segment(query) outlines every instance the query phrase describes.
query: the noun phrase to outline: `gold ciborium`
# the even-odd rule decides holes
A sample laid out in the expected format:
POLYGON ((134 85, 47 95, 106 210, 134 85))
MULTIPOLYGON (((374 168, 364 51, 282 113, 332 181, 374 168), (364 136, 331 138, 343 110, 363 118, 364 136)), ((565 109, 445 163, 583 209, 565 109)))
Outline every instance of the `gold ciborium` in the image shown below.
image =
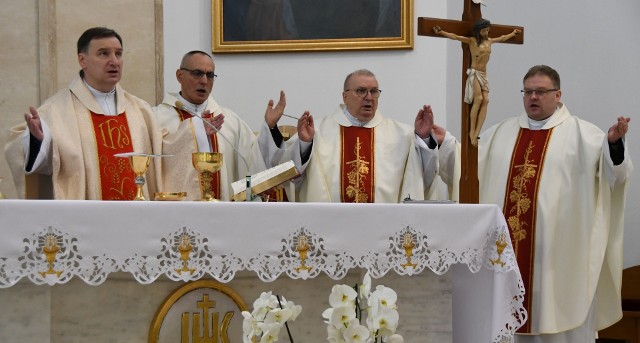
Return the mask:
POLYGON ((145 183, 145 174, 150 163, 151 159, 151 155, 130 155, 129 158, 132 169, 135 175, 135 183, 137 187, 136 195, 133 200, 140 201, 146 200, 143 194, 143 187, 145 183))
POLYGON ((213 174, 218 171, 219 171, 223 164, 223 154, 216 152, 211 153, 207 152, 197 152, 192 154, 192 163, 194 167, 199 174, 201 194, 201 201, 219 201, 215 196, 211 188, 211 182, 213 178, 213 174))

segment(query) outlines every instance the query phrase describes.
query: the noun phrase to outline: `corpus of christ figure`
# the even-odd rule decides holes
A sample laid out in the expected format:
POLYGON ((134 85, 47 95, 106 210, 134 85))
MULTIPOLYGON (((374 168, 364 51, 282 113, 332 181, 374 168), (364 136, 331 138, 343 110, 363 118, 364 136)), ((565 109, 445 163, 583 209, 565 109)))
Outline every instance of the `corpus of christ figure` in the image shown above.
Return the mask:
POLYGON ((496 42, 504 42, 521 33, 520 29, 514 29, 511 33, 494 38, 489 38, 489 34, 491 23, 485 19, 478 19, 473 26, 473 37, 460 36, 443 30, 437 25, 432 28, 435 33, 448 38, 459 41, 468 45, 471 57, 471 64, 469 68, 466 72, 468 76, 465 88, 465 94, 464 101, 472 106, 470 110, 470 120, 469 135, 472 145, 477 147, 479 134, 486 117, 489 100, 489 84, 486 71, 491 52, 491 45, 496 42))

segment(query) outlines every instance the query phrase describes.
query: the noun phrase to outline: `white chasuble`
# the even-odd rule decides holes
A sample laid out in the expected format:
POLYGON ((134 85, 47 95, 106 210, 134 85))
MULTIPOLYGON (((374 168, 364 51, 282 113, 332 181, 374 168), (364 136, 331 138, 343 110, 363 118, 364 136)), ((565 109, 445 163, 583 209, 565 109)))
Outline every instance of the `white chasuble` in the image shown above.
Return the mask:
MULTIPOLYGON (((62 90, 44 102, 38 109, 39 114, 51 135, 51 146, 42 146, 40 154, 49 155, 54 199, 79 200, 102 200, 101 177, 96 139, 91 113, 104 116, 104 112, 80 77, 76 77, 66 89, 62 90)), ((161 152, 161 135, 150 106, 144 101, 130 94, 117 84, 116 91, 117 114, 125 113, 133 151, 139 153, 157 154, 161 152)), ((12 171, 17 187, 22 187, 25 173, 24 160, 28 152, 24 152, 20 139, 29 134, 25 123, 11 129, 14 140, 5 148, 12 171)), ((154 160, 147 171, 143 193, 147 199, 158 189, 160 161, 154 160)), ((24 195, 24 190, 18 189, 18 195, 24 195)))
MULTIPOLYGON (((621 286, 624 201, 628 177, 633 167, 626 146, 624 162, 616 167, 611 160, 606 134, 596 126, 571 115, 563 104, 540 130, 553 130, 548 140, 536 193, 537 199, 530 206, 535 209, 535 250, 531 268, 532 280, 526 291, 531 301, 528 324, 532 334, 554 334, 574 329, 584 324, 593 303, 595 310, 595 331, 607 327, 621 318, 620 290, 621 286)), ((521 129, 529 129, 528 117, 524 114, 506 120, 490 128, 480 136, 478 155, 478 174, 480 186, 480 203, 492 203, 503 207, 510 194, 506 194, 514 147, 521 129)), ((459 175, 459 157, 455 140, 448 136, 441 147, 441 177, 455 189, 459 175)), ((525 226, 524 230, 530 235, 530 227, 525 226)))
MULTIPOLYGON (((177 94, 168 93, 165 97, 162 104, 153 109, 163 132, 163 153, 174 155, 162 159, 164 182, 161 188, 163 192, 187 192, 187 199, 196 200, 201 198, 200 184, 199 177, 192 164, 192 152, 210 152, 211 148, 207 138, 203 122, 197 118, 190 118, 182 120, 174 105, 178 99, 177 94)), ((231 184, 238 180, 266 169, 257 141, 256 136, 249 126, 234 112, 217 104, 210 96, 203 111, 209 110, 212 115, 224 114, 224 122, 220 131, 216 136, 217 142, 217 150, 223 154, 223 164, 219 173, 220 187, 220 192, 213 195, 217 198, 227 202, 233 195, 231 184)))
MULTIPOLYGON (((373 172, 370 181, 374 181, 373 198, 376 202, 397 203, 409 196, 414 199, 424 199, 426 182, 430 186, 437 167, 437 150, 417 147, 415 135, 412 127, 384 117, 380 113, 376 113, 375 117, 364 125, 364 129, 375 129, 375 138, 372 145, 374 158, 369 166, 373 172), (427 157, 421 158, 421 150, 427 157)), ((293 151, 292 157, 285 153, 284 160, 293 159, 303 175, 297 182, 299 189, 297 201, 306 202, 341 202, 343 190, 341 176, 344 165, 342 155, 342 127, 352 126, 343 111, 343 104, 334 113, 317 122, 310 160, 304 165, 300 165, 299 153, 295 152, 300 143, 296 136, 288 141, 289 149, 293 151)))

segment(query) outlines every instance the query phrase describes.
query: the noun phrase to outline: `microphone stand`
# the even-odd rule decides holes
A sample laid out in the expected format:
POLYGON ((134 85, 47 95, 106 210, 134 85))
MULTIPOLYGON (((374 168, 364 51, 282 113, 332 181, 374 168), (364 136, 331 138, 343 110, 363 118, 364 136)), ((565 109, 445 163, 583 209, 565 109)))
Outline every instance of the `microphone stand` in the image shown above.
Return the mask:
MULTIPOLYGON (((234 144, 232 144, 230 140, 226 138, 224 134, 221 133, 219 129, 209 122, 197 114, 193 113, 193 116, 198 118, 207 126, 211 128, 223 138, 227 142, 242 161, 246 169, 247 173, 245 178, 246 190, 245 189, 246 197, 246 201, 252 201, 253 197, 251 193, 251 177, 247 161, 244 157, 236 148, 234 144)), ((180 109, 189 112, 182 102, 176 101, 175 105, 180 109)))

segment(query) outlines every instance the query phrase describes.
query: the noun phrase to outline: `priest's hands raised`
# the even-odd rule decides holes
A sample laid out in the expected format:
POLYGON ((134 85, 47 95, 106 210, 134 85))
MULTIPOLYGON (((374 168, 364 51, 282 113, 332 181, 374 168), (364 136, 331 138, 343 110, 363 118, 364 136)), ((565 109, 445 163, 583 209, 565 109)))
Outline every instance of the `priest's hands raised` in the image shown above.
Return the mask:
POLYGON ((215 131, 210 125, 205 125, 206 134, 211 135, 215 133, 221 129, 224 122, 224 114, 221 113, 217 115, 213 116, 213 114, 208 110, 202 113, 202 119, 208 122, 215 127, 215 131))
POLYGON ((284 91, 281 90, 279 99, 278 103, 274 106, 274 101, 270 99, 267 106, 265 113, 265 121, 270 129, 276 127, 277 123, 284 113, 284 110, 286 106, 286 97, 284 91))
POLYGON ((423 105, 423 106, 418 113, 415 119, 415 132, 420 138, 425 139, 429 136, 432 130, 434 123, 434 118, 432 109, 430 105, 423 105))
POLYGON ((608 133, 608 142, 612 144, 616 143, 620 139, 624 137, 628 130, 628 124, 630 121, 630 117, 619 116, 615 124, 609 128, 608 133))
POLYGON ((42 141, 44 136, 41 121, 37 111, 34 107, 29 107, 30 113, 24 113, 24 117, 30 132, 30 134, 34 136, 37 140, 42 141))
POLYGON ((309 142, 313 141, 314 136, 315 132, 314 125, 314 121, 312 116, 309 111, 305 111, 302 116, 298 119, 297 130, 298 136, 300 140, 305 142, 309 142))

